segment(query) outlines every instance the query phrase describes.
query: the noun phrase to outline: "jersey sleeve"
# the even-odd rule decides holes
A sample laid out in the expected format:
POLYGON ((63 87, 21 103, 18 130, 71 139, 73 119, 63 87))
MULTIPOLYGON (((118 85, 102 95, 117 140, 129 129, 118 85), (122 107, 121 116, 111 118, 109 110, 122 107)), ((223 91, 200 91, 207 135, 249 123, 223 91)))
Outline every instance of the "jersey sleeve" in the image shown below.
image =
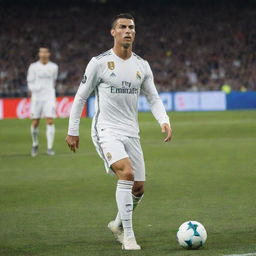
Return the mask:
POLYGON ((58 77, 58 72, 59 68, 57 64, 56 66, 54 76, 54 80, 56 81, 58 77))
POLYGON ((54 69, 53 78, 53 85, 54 89, 56 86, 56 82, 58 78, 58 69, 59 69, 57 64, 56 64, 54 69))
POLYGON ((161 125, 165 123, 170 124, 169 118, 167 114, 161 99, 157 91, 154 83, 154 79, 152 71, 147 61, 145 63, 146 74, 141 89, 141 94, 145 96, 149 104, 150 104, 151 110, 155 118, 158 122, 161 125))
POLYGON ((79 136, 79 127, 81 115, 84 105, 91 94, 99 83, 100 79, 98 74, 99 72, 96 58, 92 58, 90 62, 88 64, 85 71, 83 78, 81 82, 78 90, 75 97, 71 110, 69 121, 68 135, 75 136, 79 136))
POLYGON ((36 78, 36 74, 34 68, 34 66, 32 65, 30 65, 27 73, 27 81, 28 89, 32 92, 37 90, 40 88, 36 88, 36 82, 35 84, 36 78))

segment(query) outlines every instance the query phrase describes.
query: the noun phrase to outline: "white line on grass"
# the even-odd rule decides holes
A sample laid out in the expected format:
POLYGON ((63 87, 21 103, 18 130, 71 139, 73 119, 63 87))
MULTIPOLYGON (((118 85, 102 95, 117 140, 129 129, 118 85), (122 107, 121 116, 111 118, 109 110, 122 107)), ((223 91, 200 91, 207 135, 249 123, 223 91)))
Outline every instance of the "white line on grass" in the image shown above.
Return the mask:
POLYGON ((235 254, 223 255, 226 256, 256 256, 256 252, 252 253, 240 254, 235 254))

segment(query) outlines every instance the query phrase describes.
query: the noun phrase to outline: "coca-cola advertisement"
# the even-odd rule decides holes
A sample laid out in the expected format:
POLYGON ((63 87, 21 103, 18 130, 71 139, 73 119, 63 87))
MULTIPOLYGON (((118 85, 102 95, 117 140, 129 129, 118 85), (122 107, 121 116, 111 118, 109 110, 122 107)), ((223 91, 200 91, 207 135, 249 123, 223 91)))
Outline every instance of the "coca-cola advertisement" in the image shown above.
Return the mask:
MULTIPOLYGON (((5 99, 0 99, 0 119, 13 118, 17 118, 21 119, 30 117, 30 98, 9 98, 5 99)), ((56 115, 57 117, 64 118, 69 117, 70 112, 74 97, 57 97, 56 100, 56 115)), ((86 107, 85 107, 82 112, 82 116, 86 116, 86 107)))

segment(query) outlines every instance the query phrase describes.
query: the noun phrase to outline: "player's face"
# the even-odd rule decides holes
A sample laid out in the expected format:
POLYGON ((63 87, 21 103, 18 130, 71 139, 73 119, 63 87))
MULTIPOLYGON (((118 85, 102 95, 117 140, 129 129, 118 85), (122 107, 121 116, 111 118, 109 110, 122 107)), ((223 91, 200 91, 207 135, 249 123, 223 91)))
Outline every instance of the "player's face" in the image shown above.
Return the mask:
POLYGON ((118 44, 124 47, 125 48, 129 48, 132 44, 135 38, 135 26, 134 21, 130 19, 121 18, 117 20, 116 23, 115 27, 111 29, 111 33, 115 40, 117 44, 118 44))
POLYGON ((48 48, 40 48, 39 51, 39 56, 40 60, 44 61, 48 61, 50 57, 50 52, 48 48))

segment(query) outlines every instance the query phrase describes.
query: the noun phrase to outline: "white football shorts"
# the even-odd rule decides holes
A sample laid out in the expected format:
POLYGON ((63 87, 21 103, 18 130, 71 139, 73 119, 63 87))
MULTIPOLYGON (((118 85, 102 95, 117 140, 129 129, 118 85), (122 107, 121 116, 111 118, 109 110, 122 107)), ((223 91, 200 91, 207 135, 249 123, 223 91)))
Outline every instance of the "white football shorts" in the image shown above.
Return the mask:
POLYGON ((35 100, 31 99, 30 114, 31 119, 50 118, 55 118, 56 116, 56 101, 55 99, 43 100, 35 100))
POLYGON ((106 129, 96 132, 92 135, 92 139, 99 156, 103 159, 107 174, 108 173, 113 173, 111 166, 114 163, 120 160, 128 157, 131 160, 134 172, 134 181, 145 181, 145 166, 143 154, 139 138, 130 137, 118 134, 111 132, 106 129))

